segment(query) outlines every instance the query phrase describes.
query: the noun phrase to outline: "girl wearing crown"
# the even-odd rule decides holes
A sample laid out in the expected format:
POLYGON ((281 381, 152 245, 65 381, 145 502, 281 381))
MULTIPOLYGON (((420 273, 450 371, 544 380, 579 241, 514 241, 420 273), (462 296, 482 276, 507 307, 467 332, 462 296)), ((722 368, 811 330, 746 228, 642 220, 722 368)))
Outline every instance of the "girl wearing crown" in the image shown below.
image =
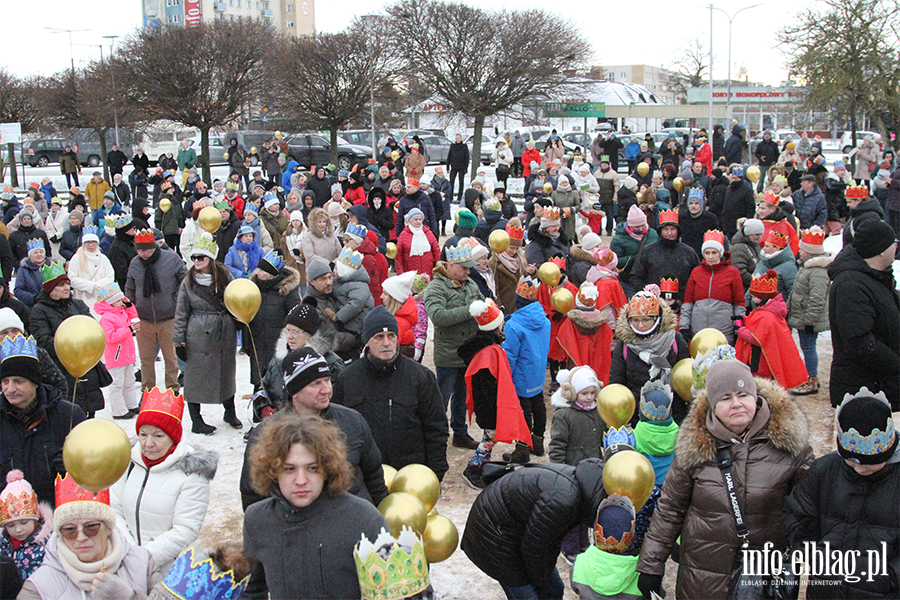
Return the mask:
POLYGON ((498 303, 506 316, 511 315, 516 309, 515 301, 516 291, 520 278, 535 273, 536 267, 526 263, 523 245, 525 232, 518 217, 513 217, 505 228, 510 240, 508 248, 503 253, 494 253, 489 260, 488 265, 493 270, 498 303))
POLYGON ((770 190, 757 197, 757 205, 755 217, 763 222, 765 231, 760 246, 764 246, 766 237, 770 231, 774 231, 786 237, 787 243, 790 247, 792 255, 796 256, 799 246, 798 223, 793 215, 789 215, 780 207, 781 197, 770 190))
POLYGON ((38 502, 37 496, 29 482, 25 480, 22 471, 12 470, 6 476, 7 485, 0 494, 0 536, 0 555, 13 558, 22 581, 26 580, 42 563, 44 556, 44 545, 52 532, 53 512, 48 504, 38 502))
POLYGON ((724 234, 720 231, 712 230, 705 233, 702 247, 703 259, 700 266, 694 268, 688 281, 680 314, 680 329, 687 339, 692 337, 692 333, 707 328, 713 328, 722 332, 730 344, 734 343, 735 336, 733 317, 745 315, 744 291, 740 273, 737 268, 730 265, 730 255, 724 251, 724 234))
POLYGON ((104 360, 112 378, 112 386, 109 390, 107 396, 114 419, 131 419, 139 413, 139 403, 135 393, 134 378, 134 366, 136 362, 135 344, 132 333, 139 328, 137 311, 133 304, 126 298, 114 281, 98 290, 94 309, 100 316, 100 323, 106 336, 106 345, 104 360))
MULTIPOLYGON (((789 238, 774 230, 768 230, 761 240, 762 250, 760 254, 760 259, 754 271, 753 276, 763 274, 770 270, 774 270, 778 275, 778 290, 784 299, 789 297, 798 271, 794 254, 789 245, 789 238)), ((749 293, 747 297, 749 303, 749 293)))
MULTIPOLYGON (((615 324, 616 314, 609 303, 599 305, 600 293, 594 283, 584 282, 575 297, 575 307, 566 313, 566 318, 560 326, 558 336, 560 346, 576 366, 590 366, 601 382, 608 381, 611 357, 610 350, 615 324)), ((624 293, 622 297, 624 305, 624 293)))

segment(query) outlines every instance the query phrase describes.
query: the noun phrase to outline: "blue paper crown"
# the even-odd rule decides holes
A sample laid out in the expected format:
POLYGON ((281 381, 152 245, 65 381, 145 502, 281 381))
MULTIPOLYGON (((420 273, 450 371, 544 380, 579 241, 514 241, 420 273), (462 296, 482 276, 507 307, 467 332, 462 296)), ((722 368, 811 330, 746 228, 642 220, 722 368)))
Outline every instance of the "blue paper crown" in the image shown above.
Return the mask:
POLYGON ((886 426, 886 430, 873 429, 867 437, 862 435, 854 428, 850 428, 847 432, 839 431, 839 443, 842 448, 857 454, 868 456, 881 454, 887 452, 893 445, 896 434, 893 419, 889 416, 886 426))
POLYGON ((27 253, 29 253, 35 249, 39 249, 46 250, 42 239, 38 238, 35 238, 27 241, 27 253))
POLYGON ((32 336, 25 337, 19 333, 14 336, 8 336, 4 339, 0 348, 0 362, 1 362, 13 357, 25 357, 39 360, 36 342, 32 336))
POLYGON ((122 292, 119 286, 116 282, 113 282, 108 285, 101 288, 95 293, 95 298, 99 301, 105 301, 111 297, 122 292))
POLYGON ((633 449, 636 445, 636 441, 634 433, 631 427, 627 425, 625 425, 620 428, 609 428, 604 434, 603 439, 604 449, 614 445, 626 445, 633 449))
POLYGON ((743 166, 735 166, 732 171, 732 174, 739 177, 744 175, 744 170, 743 166))
POLYGON ((274 250, 272 250, 262 258, 267 262, 280 271, 284 267, 285 261, 279 253, 274 250))
POLYGON ((232 570, 220 572, 215 567, 211 558, 200 560, 195 559, 194 548, 190 547, 182 552, 174 562, 163 582, 163 586, 178 598, 185 600, 223 600, 240 598, 248 582, 249 576, 238 582, 234 582, 234 574, 232 570))
POLYGON ((358 224, 349 224, 346 229, 345 234, 349 234, 360 238, 365 239, 368 231, 366 227, 362 225, 358 224))
POLYGON ((269 191, 265 194, 263 198, 264 204, 267 205, 270 201, 275 200, 273 201, 279 202, 278 195, 274 192, 269 191))
POLYGON ((339 262, 351 268, 356 269, 360 268, 362 263, 363 255, 358 252, 345 247, 342 250, 338 258, 339 262))
POLYGON ((115 228, 121 228, 130 224, 133 222, 133 215, 126 213, 121 214, 117 214, 115 218, 115 228))
POLYGON ((89 235, 96 235, 99 239, 99 231, 97 227, 92 225, 88 225, 83 228, 82 233, 82 237, 89 235))
POLYGON ((460 244, 455 247, 447 247, 446 252, 448 262, 453 263, 463 263, 468 261, 472 261, 471 248, 468 244, 460 244))
POLYGON ((244 212, 251 211, 257 214, 259 214, 259 205, 255 203, 251 202, 245 204, 244 208, 244 212))
POLYGON ((691 188, 689 192, 688 197, 689 201, 692 199, 697 198, 702 202, 704 198, 704 191, 700 188, 691 188))

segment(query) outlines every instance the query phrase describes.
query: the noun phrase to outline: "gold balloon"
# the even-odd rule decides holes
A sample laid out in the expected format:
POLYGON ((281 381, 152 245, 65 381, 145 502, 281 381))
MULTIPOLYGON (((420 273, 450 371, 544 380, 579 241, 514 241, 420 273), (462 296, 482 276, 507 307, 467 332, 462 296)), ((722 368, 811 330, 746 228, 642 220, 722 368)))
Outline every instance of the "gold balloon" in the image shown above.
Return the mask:
POLYGON ((556 311, 563 314, 567 313, 575 307, 575 298, 571 291, 563 287, 552 292, 550 298, 551 307, 556 311))
POLYGON ((628 423, 631 419, 634 413, 636 403, 634 395, 628 387, 622 384, 609 384, 601 390, 598 400, 597 409, 604 423, 613 428, 619 428, 628 423))
POLYGON ((81 487, 89 491, 96 493, 108 488, 118 481, 125 472, 130 461, 130 453, 131 449, 128 438, 123 429, 111 421, 104 419, 93 418, 81 422, 70 431, 65 440, 63 448, 63 459, 66 470, 81 487))
POLYGON ((692 359, 715 347, 728 344, 728 341, 722 332, 713 328, 706 328, 697 332, 693 337, 690 344, 690 352, 692 359))
POLYGON ((76 315, 65 319, 57 329, 54 335, 54 348, 60 361, 69 373, 75 378, 80 378, 96 365, 103 356, 106 345, 106 336, 101 326, 94 318, 84 315, 76 315))
POLYGON ((386 245, 386 257, 392 259, 396 258, 398 251, 397 245, 393 242, 388 242, 386 245))
POLYGON ((759 180, 761 173, 759 167, 754 165, 750 167, 746 170, 746 178, 751 182, 755 183, 759 180))
POLYGON ((251 147, 250 152, 251 154, 255 154, 257 153, 257 149, 254 145, 254 147, 251 147))
POLYGON ((275 131, 274 133, 274 137, 278 140, 282 139, 283 135, 281 131, 275 131))
POLYGON ((655 472, 649 460, 641 454, 632 450, 622 450, 612 455, 604 464, 602 479, 604 488, 608 495, 615 493, 630 498, 635 508, 638 513, 652 493, 655 481, 655 472))
POLYGON ((384 475, 385 485, 389 491, 393 480, 397 473, 397 470, 393 467, 384 463, 382 466, 384 475))
POLYGON ((411 464, 399 469, 389 489, 391 493, 400 492, 405 492, 413 495, 421 500, 427 513, 435 506, 440 496, 440 482, 436 475, 429 467, 419 464, 411 464))
POLYGON ((538 275, 541 282, 552 287, 554 287, 558 285, 562 275, 558 266, 551 262, 544 262, 538 269, 538 275))
POLYGON ((433 516, 438 516, 439 513, 438 512, 435 506, 427 515, 429 518, 433 516))
POLYGON ((230 156, 231 155, 227 152, 224 152, 223 155, 223 159, 228 160, 229 160, 230 156))
POLYGON ((459 542, 459 533, 454 523, 445 517, 436 515, 428 517, 426 530, 423 536, 423 542, 426 558, 429 564, 439 563, 450 557, 455 551, 459 542))
POLYGON ((406 525, 422 536, 427 526, 427 512, 421 501, 411 494, 403 492, 396 492, 389 495, 378 505, 378 509, 384 517, 390 529, 391 533, 395 538, 400 535, 402 526, 406 525))
POLYGON ((642 162, 637 165, 637 171, 638 173, 641 177, 646 176, 650 169, 648 165, 644 162, 642 162))
POLYGON ((207 206, 200 211, 198 219, 200 225, 203 229, 211 234, 215 233, 221 225, 222 221, 222 217, 220 211, 214 207, 211 206, 207 206))
POLYGON ((236 319, 245 324, 249 324, 253 319, 257 312, 261 304, 261 293, 257 285, 249 279, 234 279, 226 288, 224 294, 224 302, 228 310, 236 319))
POLYGON ((505 230, 499 230, 499 229, 492 232, 489 236, 489 245, 494 252, 499 254, 504 252, 509 248, 510 242, 510 238, 508 234, 505 230))
POLYGON ((691 401, 693 397, 691 388, 693 379, 693 372, 692 359, 686 358, 676 363, 671 372, 671 387, 684 401, 691 401))
POLYGON ((675 190, 679 192, 683 190, 684 184, 684 180, 680 177, 676 177, 673 181, 673 186, 675 190))
POLYGON ((162 211, 164 213, 168 212, 171 208, 172 203, 171 202, 168 198, 162 198, 159 203, 159 207, 162 211))

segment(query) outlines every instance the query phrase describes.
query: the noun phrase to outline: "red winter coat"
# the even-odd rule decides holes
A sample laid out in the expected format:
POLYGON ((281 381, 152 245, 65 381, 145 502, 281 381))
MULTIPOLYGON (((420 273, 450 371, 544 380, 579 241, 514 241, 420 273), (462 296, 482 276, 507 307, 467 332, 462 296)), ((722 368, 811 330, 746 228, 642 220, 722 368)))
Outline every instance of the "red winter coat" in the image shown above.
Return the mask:
MULTIPOLYGON (((559 288, 550 289, 549 285, 542 285, 538 288, 537 299, 542 306, 546 315, 551 321, 551 334, 550 349, 548 355, 550 359, 561 361, 567 359, 567 355, 564 349, 560 345, 558 338, 558 334, 563 321, 566 319, 565 315, 556 312, 552 307, 550 301, 551 292, 559 288), (554 321, 554 315, 558 316, 554 321)), ((570 291, 574 296, 578 294, 578 289, 566 279, 564 287, 570 291)))
POLYGON ((700 162, 706 171, 706 175, 709 176, 712 169, 712 149, 708 143, 703 143, 698 149, 696 155, 695 160, 700 162))
POLYGON ((348 200, 354 205, 365 205, 367 200, 365 189, 361 185, 355 188, 351 187, 350 186, 344 195, 344 199, 348 200))
POLYGON ((732 315, 744 315, 744 291, 740 271, 731 265, 727 254, 725 259, 713 266, 708 265, 705 260, 692 270, 685 292, 685 296, 680 315, 680 330, 689 329, 696 332, 706 328, 713 328, 722 332, 730 344, 734 344, 734 329, 732 315))
POLYGON ((758 307, 751 312, 745 322, 745 326, 740 328, 735 346, 737 359, 749 365, 753 356, 753 348, 758 346, 761 350, 757 374, 761 377, 775 380, 787 390, 807 382, 807 371, 785 319, 787 315, 787 307, 780 293, 779 294, 764 305, 758 307))
POLYGON ((418 306, 414 299, 411 295, 394 316, 397 319, 399 331, 398 340, 399 345, 404 346, 412 345, 415 341, 414 330, 418 322, 418 306))
POLYGON ((611 344, 613 333, 606 320, 604 311, 596 310, 588 311, 573 309, 567 313, 567 317, 559 328, 558 336, 559 344, 568 357, 573 361, 576 366, 589 366, 605 386, 609 381, 611 358, 611 344))
POLYGON ((384 281, 388 276, 389 266, 386 257, 378 252, 377 242, 370 238, 377 238, 374 232, 370 231, 360 245, 358 251, 363 254, 362 266, 369 275, 369 288, 376 306, 382 305, 382 285, 384 281))
POLYGON ((420 256, 410 256, 411 245, 413 234, 408 226, 401 233, 397 241, 398 252, 395 261, 395 270, 397 275, 413 270, 421 274, 426 274, 430 276, 435 266, 440 259, 440 248, 436 238, 426 224, 422 226, 432 250, 420 256))
POLYGON ((522 176, 527 177, 530 175, 531 171, 530 165, 532 161, 537 163, 539 166, 542 162, 542 158, 540 152, 535 149, 526 149, 522 156, 522 164, 524 168, 522 176))

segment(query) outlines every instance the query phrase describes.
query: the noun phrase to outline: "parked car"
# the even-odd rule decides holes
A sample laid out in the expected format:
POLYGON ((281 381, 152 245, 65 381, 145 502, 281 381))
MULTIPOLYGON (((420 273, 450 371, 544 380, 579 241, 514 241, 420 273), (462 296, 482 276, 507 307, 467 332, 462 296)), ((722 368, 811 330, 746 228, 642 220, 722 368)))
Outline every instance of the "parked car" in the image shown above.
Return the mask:
POLYGON ((241 130, 222 134, 225 148, 224 153, 230 146, 230 140, 235 137, 239 145, 243 147, 249 158, 251 166, 257 166, 260 162, 260 154, 262 146, 265 142, 274 140, 274 131, 252 130, 241 130))
POLYGON ((446 163, 447 158, 452 141, 443 136, 433 135, 425 135, 420 137, 426 148, 429 163, 437 163, 442 164, 446 163))
MULTIPOLYGON (((486 135, 482 135, 480 147, 480 159, 482 164, 486 166, 490 165, 493 159, 493 151, 495 147, 495 141, 486 135)), ((473 149, 474 135, 471 135, 466 138, 465 142, 469 149, 470 155, 473 153, 473 149)))
MULTIPOLYGON (((328 165, 331 161, 331 142, 321 134, 316 133, 291 135, 287 140, 289 147, 288 156, 290 160, 295 160, 302 166, 311 169, 316 165, 328 165)), ((356 165, 363 167, 367 166, 371 153, 371 147, 344 144, 339 141, 337 151, 338 151, 337 164, 338 169, 349 171, 356 165)))
MULTIPOLYGON (((774 131, 770 130, 772 134, 772 139, 779 147, 780 151, 788 141, 792 141, 796 144, 799 140, 800 136, 796 131, 787 129, 779 129, 774 131)), ((759 142, 762 141, 765 130, 759 133, 751 139, 749 145, 751 156, 753 155, 759 142)))
MULTIPOLYGON (((106 159, 95 131, 91 129, 77 129, 73 135, 74 142, 77 147, 76 152, 82 165, 90 167, 98 167, 106 159)), ((130 160, 133 155, 133 132, 120 127, 119 132, 119 148, 130 160)), ((105 140, 107 153, 111 148, 116 142, 116 132, 111 129, 106 132, 105 140)))
POLYGON ((16 156, 26 164, 33 167, 35 166, 44 167, 51 163, 58 163, 60 154, 64 151, 67 140, 54 138, 55 139, 39 139, 23 143, 24 157, 16 156))
MULTIPOLYGON (((843 154, 849 154, 853 148, 852 141, 852 132, 846 130, 841 137, 840 145, 843 154)), ((856 134, 857 147, 861 146, 866 137, 872 135, 876 142, 881 140, 881 136, 877 132, 871 131, 857 131, 856 134)))
POLYGON ((150 164, 154 166, 167 154, 177 155, 181 141, 187 139, 199 156, 199 132, 196 128, 186 127, 178 123, 167 121, 157 121, 149 128, 136 134, 137 146, 141 147, 146 155, 150 158, 150 164))

